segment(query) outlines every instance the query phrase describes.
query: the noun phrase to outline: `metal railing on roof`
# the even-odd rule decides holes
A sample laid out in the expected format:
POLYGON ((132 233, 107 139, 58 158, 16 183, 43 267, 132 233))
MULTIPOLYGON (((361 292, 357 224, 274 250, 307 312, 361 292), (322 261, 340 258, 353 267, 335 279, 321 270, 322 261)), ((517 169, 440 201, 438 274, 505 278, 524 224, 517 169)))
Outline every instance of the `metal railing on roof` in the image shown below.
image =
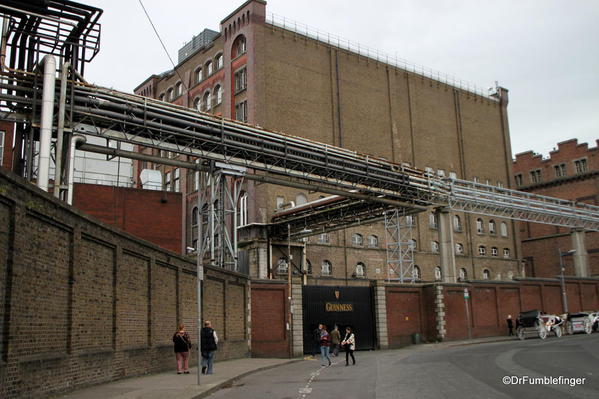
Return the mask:
POLYGON ((464 91, 472 93, 497 102, 497 98, 491 95, 489 91, 465 80, 460 79, 454 76, 401 58, 396 55, 391 55, 379 50, 341 37, 318 29, 282 16, 270 13, 266 17, 266 23, 318 41, 337 48, 383 63, 396 67, 414 74, 426 77, 454 87, 464 91))

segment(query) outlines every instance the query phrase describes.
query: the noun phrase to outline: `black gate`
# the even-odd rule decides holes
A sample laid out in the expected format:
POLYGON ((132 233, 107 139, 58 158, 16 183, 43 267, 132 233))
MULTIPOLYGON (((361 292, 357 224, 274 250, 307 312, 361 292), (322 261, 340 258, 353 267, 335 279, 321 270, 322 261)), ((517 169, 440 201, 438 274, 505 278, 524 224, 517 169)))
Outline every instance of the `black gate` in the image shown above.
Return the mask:
POLYGON ((314 333, 320 323, 326 324, 329 332, 337 325, 343 338, 346 325, 354 328, 356 339, 356 350, 363 350, 374 349, 376 344, 375 319, 372 291, 371 287, 335 287, 313 286, 303 286, 303 321, 304 353, 313 354, 319 352, 318 346, 315 340, 314 333))

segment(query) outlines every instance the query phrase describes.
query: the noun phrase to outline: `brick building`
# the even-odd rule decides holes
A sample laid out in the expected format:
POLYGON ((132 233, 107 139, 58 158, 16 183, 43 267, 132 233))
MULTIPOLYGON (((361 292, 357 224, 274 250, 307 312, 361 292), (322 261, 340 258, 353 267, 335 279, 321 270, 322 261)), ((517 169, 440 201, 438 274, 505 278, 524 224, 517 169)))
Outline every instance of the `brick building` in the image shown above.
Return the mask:
MULTIPOLYGON (((599 205, 599 153, 596 146, 589 148, 587 143, 579 143, 574 139, 558 143, 558 149, 550 152, 547 158, 532 151, 517 154, 513 163, 514 179, 518 190, 595 205, 599 205)), ((559 251, 566 252, 573 248, 570 229, 562 227, 525 222, 520 222, 520 235, 522 242, 522 250, 527 276, 534 277, 553 277, 560 274, 559 251)), ((584 234, 588 257, 589 272, 591 276, 599 276, 599 234, 595 232, 588 232, 584 234)), ((565 274, 574 275, 572 255, 568 255, 563 258, 566 266, 565 274)))
MULTIPOLYGON (((342 48, 326 36, 312 37, 299 31, 296 24, 283 25, 266 16, 266 1, 249 0, 222 20, 219 32, 205 30, 179 52, 179 62, 174 70, 150 76, 135 89, 136 93, 227 118, 365 153, 428 170, 439 175, 511 188, 511 155, 507 111, 507 90, 500 88, 491 96, 469 90, 366 56, 363 52, 342 48)), ((458 213, 451 215, 456 275, 464 279, 507 279, 520 274, 520 255, 516 227, 510 220, 458 213)), ((336 279, 379 279, 387 277, 384 227, 379 223, 309 237, 301 265, 323 284, 335 284, 336 279)), ((322 194, 277 186, 246 182, 240 197, 241 224, 254 225, 269 223, 274 212, 287 204, 297 205, 320 198, 322 194)), ((425 281, 441 280, 438 222, 433 209, 414 218, 413 243, 419 279, 425 281)), ((197 231, 193 216, 197 201, 198 180, 194 173, 141 161, 134 164, 134 177, 139 182, 140 171, 147 168, 162 170, 165 189, 183 192, 182 205, 187 213, 183 246, 195 246, 197 231)), ((284 260, 286 251, 258 240, 246 244, 254 277, 263 278, 277 270, 277 263, 284 260)), ((141 152, 163 156, 156 149, 140 148, 141 152)))

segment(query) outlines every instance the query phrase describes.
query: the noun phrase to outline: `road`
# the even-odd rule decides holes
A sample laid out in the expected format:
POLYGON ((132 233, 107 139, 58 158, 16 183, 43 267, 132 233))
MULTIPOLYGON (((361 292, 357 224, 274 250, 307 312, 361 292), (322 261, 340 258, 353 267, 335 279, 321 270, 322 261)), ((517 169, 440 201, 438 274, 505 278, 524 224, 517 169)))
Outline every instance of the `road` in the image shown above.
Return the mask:
POLYGON ((398 350, 356 352, 357 365, 345 367, 345 358, 334 358, 333 366, 321 368, 318 360, 307 360, 253 374, 236 382, 212 395, 210 399, 226 398, 231 399, 314 399, 337 398, 349 399, 446 398, 518 398, 522 399, 543 398, 599 398, 599 334, 566 336, 560 338, 550 337, 543 341, 538 338, 472 345, 452 346, 445 344, 420 345, 398 350), (553 384, 532 384, 528 381, 536 377, 556 377, 553 384), (503 384, 503 379, 509 380, 510 384, 503 384), (518 377, 530 379, 516 381, 518 377))

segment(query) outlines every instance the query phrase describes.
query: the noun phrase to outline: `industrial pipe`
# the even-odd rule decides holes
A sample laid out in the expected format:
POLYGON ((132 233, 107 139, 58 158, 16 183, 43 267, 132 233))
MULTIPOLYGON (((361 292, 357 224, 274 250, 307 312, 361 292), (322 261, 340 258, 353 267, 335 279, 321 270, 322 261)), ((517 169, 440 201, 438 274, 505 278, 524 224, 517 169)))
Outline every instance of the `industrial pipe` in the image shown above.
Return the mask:
POLYGON ((65 113, 66 97, 68 72, 70 67, 70 62, 65 62, 62 66, 60 92, 58 118, 57 137, 55 163, 54 196, 58 198, 60 197, 60 190, 62 182, 62 156, 63 150, 65 113))
POLYGON ((79 143, 85 144, 86 140, 85 136, 79 135, 74 135, 71 139, 69 157, 68 185, 67 203, 72 206, 73 196, 74 169, 75 158, 75 154, 77 145, 79 143))
POLYGON ((41 115, 40 144, 39 165, 37 183, 38 187, 45 191, 48 191, 48 184, 50 164, 50 152, 52 133, 52 127, 55 91, 56 67, 56 62, 54 57, 50 55, 46 55, 43 60, 44 64, 43 89, 41 115))

